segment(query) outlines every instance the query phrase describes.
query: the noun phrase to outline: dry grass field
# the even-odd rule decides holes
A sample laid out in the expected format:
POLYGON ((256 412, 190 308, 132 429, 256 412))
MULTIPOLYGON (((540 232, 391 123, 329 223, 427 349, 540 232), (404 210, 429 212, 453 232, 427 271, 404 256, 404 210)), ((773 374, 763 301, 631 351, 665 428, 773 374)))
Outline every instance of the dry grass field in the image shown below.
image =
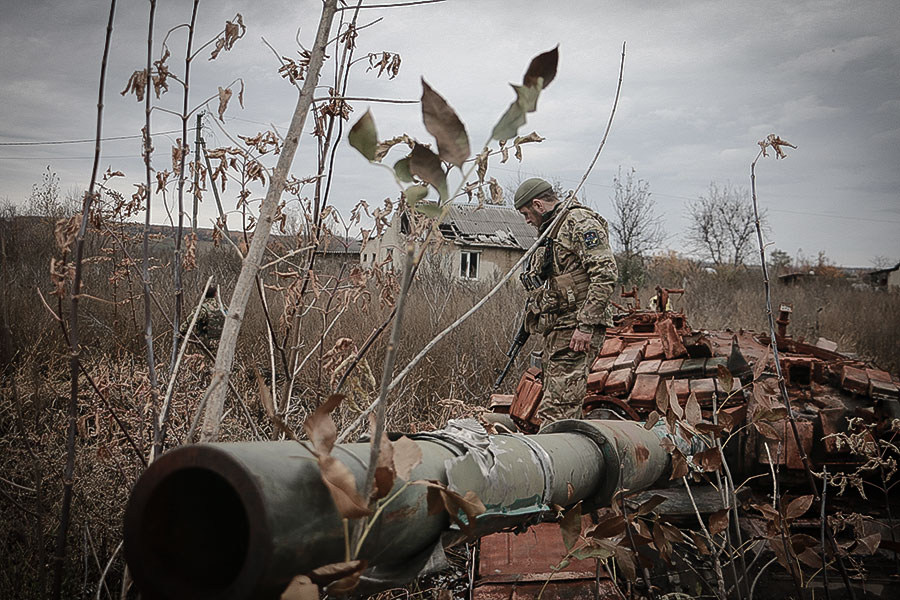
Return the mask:
MULTIPOLYGON (((66 448, 67 408, 70 386, 64 328, 54 315, 69 310, 54 297, 47 269, 55 252, 52 223, 35 220, 2 222, 4 246, 2 259, 3 371, 0 419, 0 504, 4 517, 0 526, 0 598, 44 598, 51 577, 66 448)), ((81 332, 84 369, 78 406, 73 508, 65 570, 65 597, 95 597, 102 573, 110 564, 99 597, 117 597, 124 566, 120 549, 122 512, 131 486, 145 467, 150 437, 150 402, 139 277, 132 267, 141 250, 123 231, 91 235, 88 244, 81 332)), ((387 415, 390 430, 411 431, 440 427, 447 419, 473 414, 486 405, 496 373, 502 365, 523 299, 516 283, 507 286, 425 358, 392 394, 387 415)), ((302 298, 298 351, 308 357, 295 383, 285 421, 297 431, 312 408, 333 390, 344 359, 388 317, 391 308, 376 280, 339 281, 320 272, 315 289, 302 298)), ((813 341, 821 336, 836 342, 842 352, 853 352, 894 373, 900 368, 900 295, 856 289, 842 277, 824 277, 795 287, 773 283, 773 302, 793 304, 791 334, 813 341)), ((765 330, 766 320, 762 280, 755 269, 711 273, 686 260, 669 258, 652 263, 646 281, 687 292, 674 300, 674 308, 683 308, 694 328, 765 330)), ((282 392, 285 376, 278 357, 270 355, 265 316, 258 296, 254 297, 241 333, 233 379, 235 390, 226 406, 224 438, 235 440, 277 436, 258 398, 257 369, 269 383, 275 363, 276 395, 282 392)), ((396 363, 402 368, 428 341, 478 300, 488 287, 463 285, 423 269, 413 287, 396 363)), ((211 360, 192 347, 175 383, 168 446, 184 443, 201 399, 211 360)), ((172 337, 168 311, 172 296, 170 257, 161 241, 154 248, 153 288, 159 304, 152 309, 157 367, 165 390, 172 337)), ((194 306, 207 277, 213 274, 227 297, 240 265, 232 247, 200 247, 195 269, 185 274, 186 305, 194 306)), ((349 397, 340 410, 339 427, 375 398, 384 352, 384 338, 379 339, 342 389, 349 397)), ((284 304, 293 280, 269 273, 264 280, 270 317, 278 337, 285 335, 284 304)), ((515 372, 520 369, 533 341, 522 352, 515 372)), ((504 387, 512 388, 516 376, 509 376, 504 387)), ((645 304, 653 287, 641 291, 645 304)))

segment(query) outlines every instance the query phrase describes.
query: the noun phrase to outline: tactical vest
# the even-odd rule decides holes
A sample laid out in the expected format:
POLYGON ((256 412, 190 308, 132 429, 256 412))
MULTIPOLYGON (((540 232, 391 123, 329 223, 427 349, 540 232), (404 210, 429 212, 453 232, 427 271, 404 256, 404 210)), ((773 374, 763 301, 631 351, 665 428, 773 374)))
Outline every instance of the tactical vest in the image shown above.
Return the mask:
POLYGON ((527 270, 521 277, 528 293, 525 322, 526 328, 530 333, 544 334, 552 330, 559 320, 560 315, 576 312, 586 299, 590 281, 587 271, 581 263, 570 269, 571 264, 562 265, 560 261, 560 250, 555 240, 570 211, 581 206, 574 203, 558 221, 532 256, 527 270))

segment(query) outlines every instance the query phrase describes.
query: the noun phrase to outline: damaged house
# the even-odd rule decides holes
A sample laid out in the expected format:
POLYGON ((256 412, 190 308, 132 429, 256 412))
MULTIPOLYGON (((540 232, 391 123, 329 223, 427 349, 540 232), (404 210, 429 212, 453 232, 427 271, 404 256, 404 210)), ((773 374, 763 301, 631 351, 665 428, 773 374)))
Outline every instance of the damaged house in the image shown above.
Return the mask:
MULTIPOLYGON (((484 281, 507 272, 521 257, 537 238, 537 233, 512 206, 453 204, 439 228, 442 243, 436 247, 434 263, 448 276, 469 281, 484 281)), ((368 269, 380 264, 389 269, 394 257, 399 257, 404 251, 406 240, 411 231, 409 215, 402 213, 395 216, 381 237, 368 243, 360 255, 361 264, 368 269)))

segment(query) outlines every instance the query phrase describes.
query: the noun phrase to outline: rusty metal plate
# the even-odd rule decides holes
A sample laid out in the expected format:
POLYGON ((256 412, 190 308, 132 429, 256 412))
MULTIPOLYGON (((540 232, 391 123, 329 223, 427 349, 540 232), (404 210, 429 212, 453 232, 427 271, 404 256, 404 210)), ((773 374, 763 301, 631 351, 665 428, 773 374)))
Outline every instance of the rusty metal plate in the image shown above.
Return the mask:
MULTIPOLYGON (((786 447, 787 467, 793 469, 803 469, 803 464, 790 423, 785 421, 784 430, 784 436, 786 440, 786 447)), ((796 423, 798 432, 804 452, 808 456, 812 449, 813 423, 809 421, 798 421, 796 423)))
MULTIPOLYGON (((803 463, 793 434, 791 424, 787 419, 778 424, 773 425, 780 436, 783 446, 780 454, 775 447, 779 444, 768 441, 773 461, 777 464, 783 464, 792 469, 803 469, 803 463)), ((808 456, 811 451, 814 426, 812 421, 798 420, 796 424, 803 449, 808 456)), ((765 464, 769 462, 765 450, 762 446, 765 440, 760 437, 758 456, 760 463, 765 464)))
POLYGON ((639 339, 641 340, 632 341, 626 346, 625 351, 639 351, 642 358, 644 356, 646 348, 648 344, 648 340, 644 339, 639 339))
POLYGON ((865 370, 847 365, 843 365, 841 372, 841 387, 848 391, 867 395, 869 386, 869 379, 865 370))
POLYGON ((784 376, 786 385, 791 386, 809 386, 812 382, 816 380, 816 364, 822 362, 817 359, 812 357, 784 357, 781 361, 782 372, 784 376))
POLYGON ((702 377, 703 375, 707 359, 705 358, 691 358, 684 360, 681 366, 680 373, 682 376, 689 377, 702 377))
POLYGON ((890 374, 885 371, 874 369, 866 369, 866 373, 869 378, 869 382, 868 395, 874 398, 885 399, 896 398, 900 397, 900 388, 893 382, 890 374))
POLYGON ((678 358, 679 359, 665 360, 662 361, 659 368, 658 373, 661 377, 667 378, 676 376, 680 371, 684 359, 678 358))
POLYGON ((678 399, 681 404, 685 404, 690 394, 690 384, 689 380, 685 379, 675 379, 673 383, 674 390, 678 399))
POLYGON ((647 359, 645 358, 638 366, 636 370, 636 375, 647 374, 657 374, 660 367, 662 363, 662 361, 658 359, 647 359))
POLYGON ((535 582, 527 583, 489 584, 474 587, 473 600, 534 600, 540 597, 543 600, 607 600, 621 600, 621 592, 617 592, 614 583, 608 579, 601 579, 599 583, 599 593, 595 596, 594 592, 595 584, 593 580, 558 581, 555 576, 541 593, 542 583, 535 582))
POLYGON ((662 341, 658 339, 651 339, 648 343, 644 351, 644 360, 653 359, 659 359, 664 358, 664 353, 662 343, 662 341))
POLYGON ((617 356, 604 356, 598 357, 592 366, 591 371, 611 371, 616 360, 617 356))
POLYGON ((654 403, 661 380, 658 374, 638 374, 629 397, 629 402, 637 402, 646 405, 652 405, 654 403))
POLYGON ((613 370, 626 369, 635 369, 638 364, 641 360, 642 355, 640 349, 636 349, 632 350, 627 350, 622 352, 616 359, 614 363, 613 370))
POLYGON ((597 392, 602 391, 609 375, 609 371, 604 370, 590 373, 587 379, 587 390, 591 392, 597 392))
MULTIPOLYGON (((567 554, 558 523, 542 523, 530 527, 524 533, 516 534, 507 532, 497 533, 483 537, 480 542, 479 561, 479 581, 486 582, 544 581, 551 575, 554 566, 560 562, 567 554)), ((553 580, 562 579, 595 578, 595 560, 587 560, 572 560, 570 564, 553 576, 553 580)), ((585 515, 582 519, 582 528, 588 528, 591 523, 589 516, 585 515)))
POLYGON ((875 380, 870 380, 870 383, 868 393, 872 398, 887 399, 896 398, 900 397, 900 388, 892 382, 887 382, 875 380))
POLYGON ((492 394, 490 397, 490 408, 492 412, 508 413, 509 409, 513 402, 514 396, 510 394, 492 394))
POLYGON ((727 368, 728 358, 720 356, 707 359, 704 369, 704 374, 708 377, 717 377, 719 364, 720 365, 727 368))
POLYGON ((705 378, 699 379, 690 380, 690 391, 694 393, 699 403, 711 405, 714 394, 715 396, 716 387, 715 380, 711 378, 705 378))
POLYGON ((600 356, 609 356, 618 355, 625 348, 625 343, 620 337, 607 337, 599 353, 600 356))
POLYGON ((623 395, 628 393, 633 382, 634 375, 632 370, 628 369, 621 369, 612 371, 605 384, 604 389, 604 393, 611 395, 623 395))
POLYGON ((671 319, 662 319, 657 324, 657 331, 661 342, 665 357, 669 359, 685 356, 687 351, 682 341, 681 337, 676 330, 676 328, 671 319))

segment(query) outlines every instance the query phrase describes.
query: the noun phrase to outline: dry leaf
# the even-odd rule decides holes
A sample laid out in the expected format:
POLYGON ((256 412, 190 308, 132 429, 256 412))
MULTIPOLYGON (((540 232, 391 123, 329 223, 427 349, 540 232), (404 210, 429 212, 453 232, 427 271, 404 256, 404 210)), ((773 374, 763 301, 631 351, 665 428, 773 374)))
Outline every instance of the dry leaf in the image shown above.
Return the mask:
POLYGON ((224 32, 216 40, 215 47, 211 54, 209 60, 214 60, 222 50, 226 51, 231 50, 235 42, 242 37, 247 30, 243 23, 241 14, 237 13, 234 21, 226 21, 224 32))
POLYGON ((226 88, 218 87, 218 100, 219 98, 218 115, 220 121, 224 121, 223 117, 224 113, 227 108, 228 103, 233 93, 230 88, 226 88))
POLYGON ((760 357, 756 363, 753 368, 753 377, 754 381, 758 380, 764 371, 767 365, 769 356, 771 353, 771 345, 767 346, 766 350, 762 357, 760 357))
POLYGON ((55 229, 55 237, 57 246, 61 254, 66 254, 71 247, 75 240, 80 227, 81 219, 81 214, 76 214, 66 219, 61 219, 56 222, 55 229))
POLYGON ((358 492, 355 478, 347 466, 331 455, 320 455, 318 458, 322 479, 327 486, 338 511, 342 517, 352 519, 364 517, 371 514, 367 503, 358 492))
POLYGON ((807 512, 811 505, 813 500, 813 495, 804 495, 793 500, 785 507, 784 512, 785 519, 794 519, 798 518, 807 512))
POLYGON ((695 394, 691 392, 688 398, 685 408, 685 419, 690 426, 695 426, 702 421, 702 414, 700 406, 695 394))
POLYGON ((718 448, 710 448, 693 455, 693 462, 707 472, 717 471, 722 465, 722 458, 718 448))
POLYGON ((657 387, 655 399, 657 410, 661 416, 668 413, 669 399, 669 395, 668 388, 669 384, 667 381, 666 385, 657 387))
POLYGON ((410 156, 409 169, 411 174, 417 177, 421 180, 431 185, 437 190, 442 201, 446 199, 448 195, 446 176, 444 172, 440 158, 433 152, 422 144, 416 143, 410 156))
POLYGON ((676 480, 688 475, 689 469, 686 458, 682 452, 676 448, 671 455, 672 467, 672 473, 669 480, 676 480))
POLYGON ((396 472, 396 476, 408 482, 412 470, 422 462, 422 451, 417 443, 405 436, 404 436, 393 442, 393 452, 394 468, 396 472))
POLYGON ((582 515, 581 510, 581 502, 579 502, 568 511, 560 522, 560 528, 565 547, 567 551, 571 551, 581 536, 582 515))
POLYGON ((600 520, 597 524, 590 527, 585 533, 585 535, 597 539, 611 538, 624 533, 625 529, 626 523, 622 515, 616 514, 611 514, 600 520))
POLYGON ((352 561, 334 563, 322 566, 315 569, 309 573, 309 579, 313 582, 320 585, 327 585, 333 582, 356 573, 360 572, 366 568, 367 564, 366 560, 354 560, 352 561))
POLYGON ((267 416, 271 419, 275 417, 275 409, 272 397, 268 387, 258 369, 254 368, 255 373, 258 386, 260 401, 263 406, 267 416))
POLYGON ((648 514, 668 499, 664 496, 654 494, 651 498, 641 504, 638 508, 635 514, 639 516, 648 514))
POLYGON ((436 138, 440 159, 459 167, 467 160, 470 154, 469 140, 465 128, 456 113, 443 97, 438 94, 422 79, 423 90, 421 100, 423 119, 427 131, 436 138))
POLYGON ((732 393, 734 380, 733 376, 725 365, 719 364, 717 367, 717 378, 720 386, 726 395, 732 393))
POLYGON ((313 583, 310 578, 303 575, 298 575, 293 578, 280 597, 281 600, 319 600, 319 591, 318 586, 313 583))
POLYGON ((654 545, 660 553, 660 555, 666 563, 671 564, 671 545, 667 539, 664 531, 659 522, 656 522, 652 530, 652 536, 654 545))
POLYGON ((316 452, 323 455, 329 455, 335 443, 337 434, 335 425, 331 413, 344 399, 344 395, 334 394, 325 400, 304 423, 303 427, 316 452))
POLYGON ((722 532, 728 527, 729 521, 729 510, 725 508, 711 514, 709 518, 709 528, 711 536, 722 532))
POLYGON ((616 546, 615 551, 615 560, 622 570, 627 580, 632 581, 636 581, 636 567, 632 552, 632 551, 622 546, 616 546))
POLYGON ((710 552, 704 540, 697 532, 693 531, 689 531, 689 535, 700 553, 707 556, 710 552))

